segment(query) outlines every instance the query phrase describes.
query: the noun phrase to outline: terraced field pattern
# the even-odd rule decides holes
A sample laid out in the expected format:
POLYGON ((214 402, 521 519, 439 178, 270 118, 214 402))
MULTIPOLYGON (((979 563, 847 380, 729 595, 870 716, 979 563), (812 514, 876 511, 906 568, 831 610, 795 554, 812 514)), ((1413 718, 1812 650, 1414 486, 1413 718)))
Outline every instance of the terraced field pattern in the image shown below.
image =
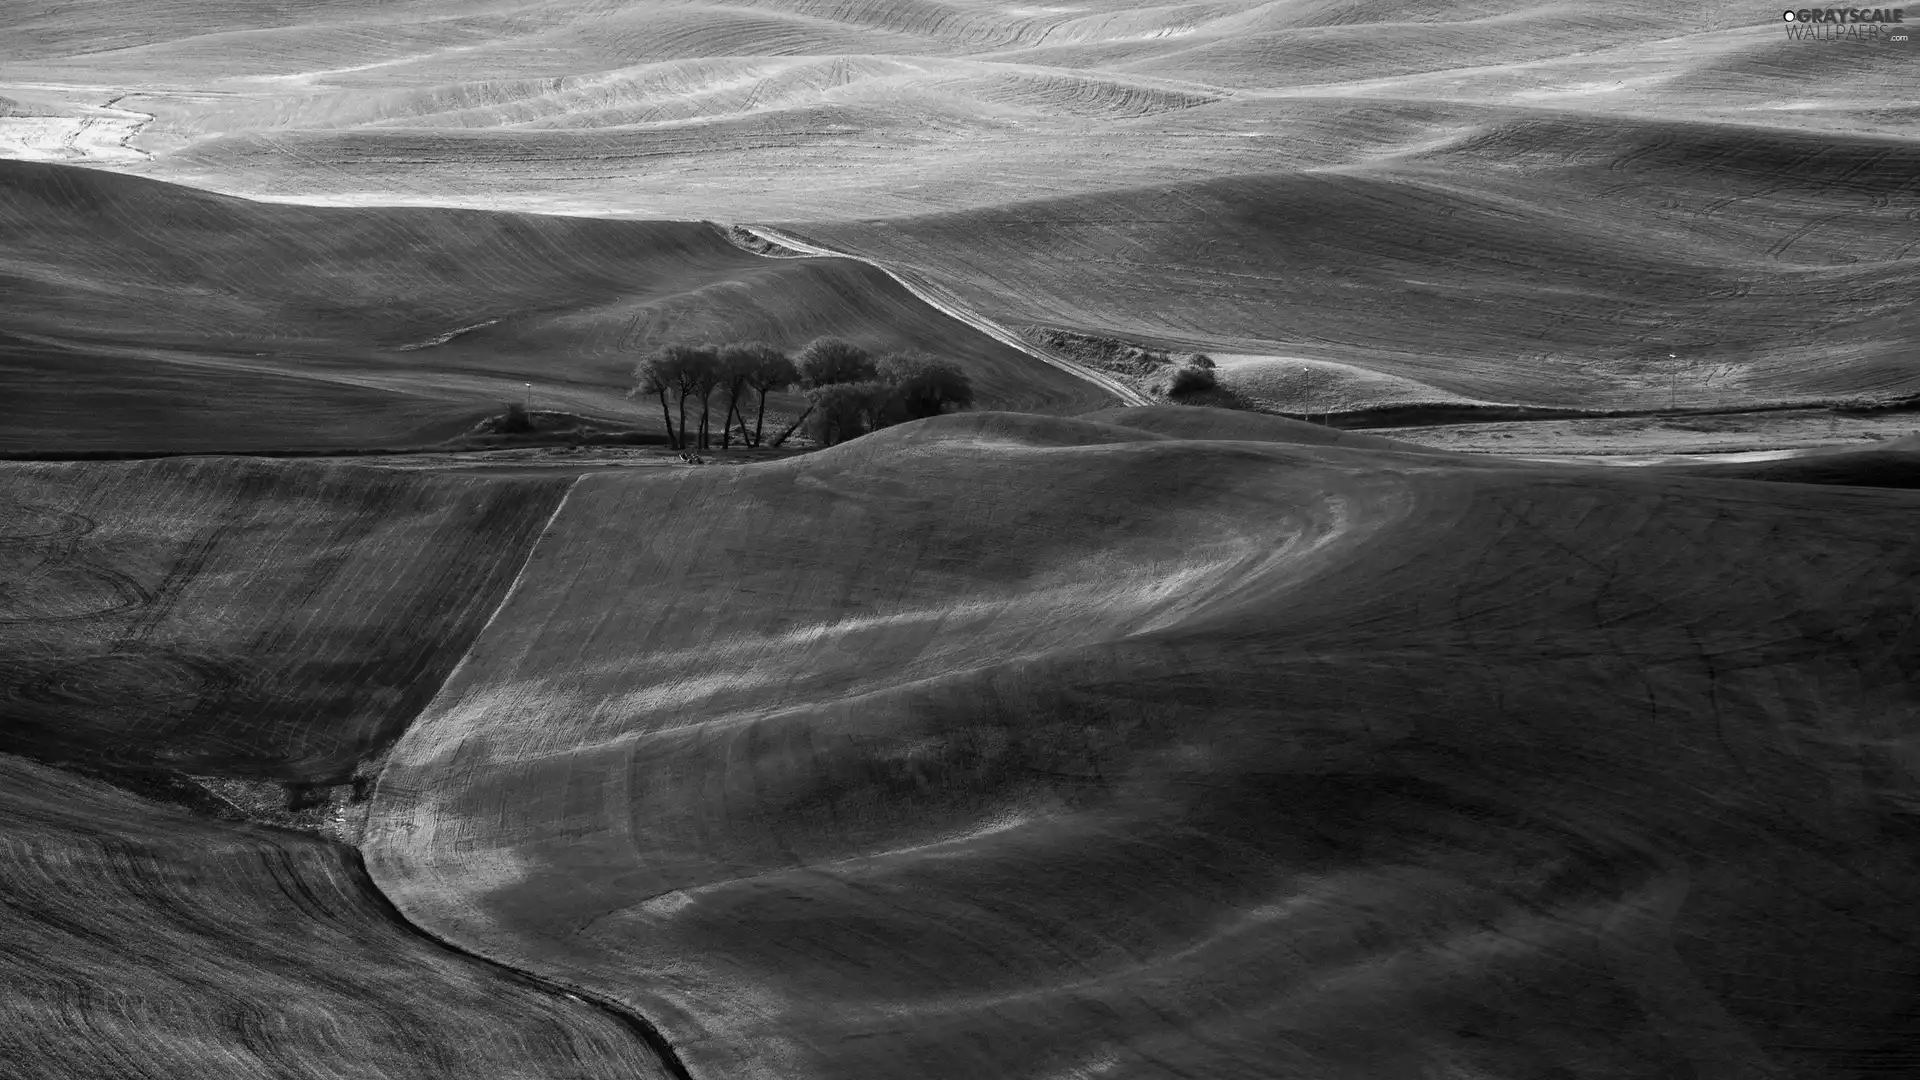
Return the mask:
POLYGON ((1864 1080, 1920 1074, 1920 48, 1893 14, 1705 4, 1391 0, 389 0, 8 2, 0 42, 0 1080, 338 1078, 789 1080, 1864 1080), (634 365, 669 344, 761 342, 790 355, 820 338, 942 361, 972 389, 960 407, 846 438, 820 423, 820 379, 768 389, 762 446, 738 434, 695 454, 634 365))

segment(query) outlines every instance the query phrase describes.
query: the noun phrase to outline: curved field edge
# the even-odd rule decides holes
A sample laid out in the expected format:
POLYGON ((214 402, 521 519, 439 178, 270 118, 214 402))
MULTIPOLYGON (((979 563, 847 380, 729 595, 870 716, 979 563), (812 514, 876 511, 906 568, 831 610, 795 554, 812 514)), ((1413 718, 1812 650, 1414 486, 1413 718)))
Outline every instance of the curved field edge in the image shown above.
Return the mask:
POLYGON ((164 1080, 243 1080, 263 1075, 318 1080, 345 1075, 399 1079, 484 1076, 512 1080, 675 1080, 685 1075, 663 1062, 631 1019, 577 995, 454 951, 407 923, 372 885, 356 850, 288 831, 212 821, 0 753, 0 927, 9 945, 0 955, 0 1075, 104 1078, 137 1075, 164 1080))
POLYGON ((973 1076, 1122 1068, 1225 1076, 1403 1074, 1444 1061, 1498 1075, 1730 1069, 1742 1075, 1830 1075, 1897 1066, 1920 1031, 1898 1013, 1920 967, 1910 916, 1910 834, 1913 595, 1910 494, 1517 466, 1460 470, 1436 455, 1166 438, 1098 423, 974 415, 911 425, 778 465, 734 473, 584 480, 469 665, 402 740, 380 782, 368 868, 410 916, 490 955, 607 993, 656 1017, 698 1076, 973 1076), (1777 973, 1806 989, 1780 1000, 1777 973))

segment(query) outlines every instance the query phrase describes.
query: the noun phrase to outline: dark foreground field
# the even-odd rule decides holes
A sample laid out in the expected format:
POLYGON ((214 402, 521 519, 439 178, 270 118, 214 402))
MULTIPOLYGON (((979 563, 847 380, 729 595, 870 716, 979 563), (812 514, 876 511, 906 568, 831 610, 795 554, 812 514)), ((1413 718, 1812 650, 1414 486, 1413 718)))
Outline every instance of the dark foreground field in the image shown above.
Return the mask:
POLYGON ((922 421, 812 454, 749 465, 472 470, 228 459, 9 465, 0 630, 7 634, 5 997, 4 1076, 378 1075, 808 1077, 1861 1077, 1920 1068, 1920 867, 1915 864, 1916 495, 1910 449, 1823 456, 1819 474, 1748 480, 1739 465, 1607 470, 1458 455, 1277 418, 1175 407, 1116 410, 1079 420, 990 412, 922 421), (256 822, 304 824, 352 846, 256 822))
POLYGON ((672 1076, 622 1015, 448 949, 403 923, 367 879, 355 850, 305 836, 208 820, 0 754, 0 830, 4 830, 4 895, 0 923, 8 947, 0 957, 0 1076, 15 1078, 230 1078, 422 1077, 626 1080, 672 1076))
POLYGON ((654 1017, 698 1075, 848 1076, 1859 1075, 1916 1064, 1912 733, 1915 547, 1910 493, 1546 468, 1450 468, 1445 460, 1356 449, 1170 439, 1097 423, 979 416, 927 422, 793 461, 739 472, 592 476, 579 481, 498 618, 394 753, 376 796, 369 852, 376 879, 410 916, 487 955, 603 991, 654 1017), (636 544, 629 521, 658 513, 636 544))

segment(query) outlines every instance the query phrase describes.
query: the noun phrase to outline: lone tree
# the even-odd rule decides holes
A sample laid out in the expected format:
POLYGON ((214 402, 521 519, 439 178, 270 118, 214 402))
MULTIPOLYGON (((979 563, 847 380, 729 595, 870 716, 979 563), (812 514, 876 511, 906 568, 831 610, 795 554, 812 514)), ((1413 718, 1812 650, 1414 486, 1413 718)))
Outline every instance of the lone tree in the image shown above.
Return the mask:
POLYGON ((895 353, 884 358, 878 366, 880 378, 892 386, 892 395, 907 420, 938 416, 950 406, 961 410, 972 405, 974 396, 969 377, 958 367, 948 362, 934 359, 918 353, 895 353))

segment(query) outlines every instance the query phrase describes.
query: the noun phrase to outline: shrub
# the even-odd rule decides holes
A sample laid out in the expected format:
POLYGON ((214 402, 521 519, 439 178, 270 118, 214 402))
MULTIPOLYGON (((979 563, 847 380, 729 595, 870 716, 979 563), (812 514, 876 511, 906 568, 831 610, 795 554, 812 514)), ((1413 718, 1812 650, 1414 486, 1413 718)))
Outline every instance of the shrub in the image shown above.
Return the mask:
POLYGON ((903 419, 917 419, 939 415, 950 405, 959 410, 972 406, 974 399, 973 391, 966 373, 953 364, 914 353, 900 353, 887 356, 878 366, 880 378, 891 385, 893 398, 903 419))
POLYGON ((1216 376, 1211 368, 1196 366, 1185 366, 1177 370, 1173 375, 1168 391, 1169 396, 1182 396, 1213 389, 1217 386, 1216 376))
POLYGON ((495 432, 501 434, 521 434, 533 432, 534 427, 530 414, 523 403, 507 403, 505 414, 495 423, 495 432))

